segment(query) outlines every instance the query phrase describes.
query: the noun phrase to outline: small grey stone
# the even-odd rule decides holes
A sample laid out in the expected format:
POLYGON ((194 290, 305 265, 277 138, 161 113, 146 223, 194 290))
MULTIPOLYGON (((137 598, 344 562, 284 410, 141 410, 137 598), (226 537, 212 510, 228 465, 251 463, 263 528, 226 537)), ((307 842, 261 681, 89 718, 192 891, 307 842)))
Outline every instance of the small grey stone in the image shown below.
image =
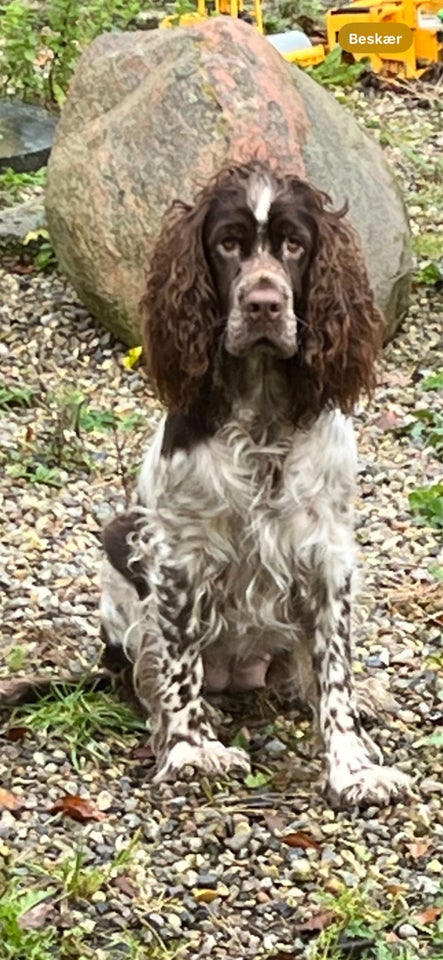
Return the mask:
POLYGON ((202 873, 198 875, 197 882, 196 886, 200 888, 209 889, 216 889, 219 881, 217 876, 213 874, 207 873, 202 873))
POLYGON ((279 740, 275 738, 266 744, 266 752, 272 755, 276 755, 277 756, 286 751, 287 749, 286 745, 279 740))
POLYGON ((165 924, 165 920, 160 914, 153 912, 155 913, 150 913, 148 916, 149 922, 150 922, 154 924, 160 928, 164 926, 165 924))
POLYGON ((95 903, 95 910, 100 916, 104 915, 109 912, 109 904, 106 902, 99 902, 95 903))

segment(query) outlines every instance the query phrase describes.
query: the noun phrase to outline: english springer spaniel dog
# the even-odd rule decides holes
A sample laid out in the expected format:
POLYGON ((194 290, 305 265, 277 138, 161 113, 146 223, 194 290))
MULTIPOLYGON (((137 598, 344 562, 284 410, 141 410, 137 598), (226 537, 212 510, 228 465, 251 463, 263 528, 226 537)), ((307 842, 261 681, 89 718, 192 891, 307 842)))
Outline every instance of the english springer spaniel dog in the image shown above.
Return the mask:
POLYGON ((408 793, 408 779, 401 771, 381 765, 379 752, 360 725, 353 688, 350 633, 352 576, 355 565, 353 517, 357 450, 350 415, 360 392, 371 390, 382 327, 358 244, 344 213, 328 210, 329 198, 299 178, 281 174, 265 164, 256 162, 224 169, 190 206, 177 201, 168 213, 151 261, 147 290, 142 303, 144 338, 152 379, 167 411, 143 462, 136 505, 104 529, 105 559, 101 611, 107 665, 132 664, 134 690, 150 716, 158 765, 156 780, 176 777, 186 765, 212 775, 248 770, 248 757, 243 750, 224 746, 217 737, 204 693, 289 684, 311 706, 321 734, 328 785, 335 804, 390 803, 408 793))

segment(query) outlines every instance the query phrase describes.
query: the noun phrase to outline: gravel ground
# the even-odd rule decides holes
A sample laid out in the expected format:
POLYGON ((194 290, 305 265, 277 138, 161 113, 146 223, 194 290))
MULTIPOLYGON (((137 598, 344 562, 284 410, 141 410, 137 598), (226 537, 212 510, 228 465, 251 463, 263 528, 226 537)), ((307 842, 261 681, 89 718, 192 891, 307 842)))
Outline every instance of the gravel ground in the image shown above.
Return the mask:
MULTIPOLYGON (((443 721, 441 632, 443 600, 436 573, 440 559, 438 530, 415 524, 408 506, 408 492, 442 478, 434 448, 400 430, 421 407, 443 411, 442 393, 422 391, 421 380, 441 366, 442 296, 437 286, 416 285, 407 322, 395 341, 385 349, 375 401, 357 411, 361 464, 357 527, 362 563, 361 612, 355 635, 358 674, 384 680, 397 702, 396 711, 369 723, 388 760, 415 776, 418 794, 412 802, 380 811, 334 812, 327 808, 318 783, 319 763, 310 753, 310 727, 305 718, 248 704, 242 717, 233 710, 232 729, 250 744, 256 779, 227 785, 198 782, 151 788, 152 762, 143 732, 105 739, 98 759, 85 749, 74 764, 69 737, 56 722, 46 733, 25 729, 21 714, 4 717, 0 770, 0 885, 35 891, 52 880, 58 892, 33 920, 36 939, 52 926, 57 931, 47 953, 6 953, 11 958, 188 958, 361 958, 443 958, 443 765, 440 746, 427 742, 443 721), (79 822, 50 809, 65 793, 83 797, 93 804, 79 822)), ((15 396, 0 413, 2 471, 0 568, 3 614, 1 676, 64 671, 80 677, 98 658, 97 574, 100 556, 98 536, 103 523, 127 503, 140 454, 161 413, 141 370, 124 367, 125 349, 95 325, 64 280, 54 274, 18 273, 13 263, 0 271, 0 291, 4 298, 0 351, 2 382, 15 396), (24 406, 16 390, 25 387, 32 392, 24 406), (85 398, 80 416, 78 392, 85 398)), ((436 166, 442 145, 441 112, 432 86, 417 98, 387 93, 349 93, 346 101, 359 120, 381 140, 405 191, 415 236, 436 236, 442 228, 442 177, 436 166)))

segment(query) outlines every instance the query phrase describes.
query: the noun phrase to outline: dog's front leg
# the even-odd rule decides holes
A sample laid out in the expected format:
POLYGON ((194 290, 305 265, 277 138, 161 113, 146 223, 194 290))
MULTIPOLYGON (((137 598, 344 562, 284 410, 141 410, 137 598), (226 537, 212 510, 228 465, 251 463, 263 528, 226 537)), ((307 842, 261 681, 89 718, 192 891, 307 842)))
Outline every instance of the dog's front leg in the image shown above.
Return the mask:
POLYGON ((163 561, 157 573, 146 612, 146 620, 134 668, 134 686, 140 700, 150 713, 153 731, 152 741, 158 764, 155 782, 174 777, 185 767, 191 767, 212 776, 249 771, 249 759, 243 750, 225 747, 218 739, 211 723, 208 706, 202 698, 203 677, 202 646, 211 640, 207 627, 213 619, 206 606, 204 619, 199 611, 199 605, 193 602, 192 591, 183 572, 163 561))
POLYGON ((374 763, 369 738, 362 733, 354 696, 351 651, 351 607, 350 574, 344 577, 341 587, 331 582, 323 575, 312 606, 314 617, 314 667, 318 690, 319 725, 324 744, 327 776, 333 802, 341 806, 364 804, 385 805, 400 799, 409 793, 410 785, 409 778, 396 769, 374 763))

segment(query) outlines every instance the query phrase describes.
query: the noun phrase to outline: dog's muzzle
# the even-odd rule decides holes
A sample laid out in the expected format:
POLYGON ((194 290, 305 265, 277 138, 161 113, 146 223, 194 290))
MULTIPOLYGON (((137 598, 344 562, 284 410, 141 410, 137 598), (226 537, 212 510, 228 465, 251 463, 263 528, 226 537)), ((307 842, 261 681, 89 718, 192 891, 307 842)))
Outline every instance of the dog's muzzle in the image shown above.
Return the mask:
POLYGON ((259 258, 245 263, 233 297, 233 306, 228 319, 226 342, 226 349, 235 355, 243 354, 257 344, 284 357, 291 357, 296 351, 296 331, 297 325, 293 307, 293 293, 286 274, 282 265, 268 254, 264 254, 259 258))

